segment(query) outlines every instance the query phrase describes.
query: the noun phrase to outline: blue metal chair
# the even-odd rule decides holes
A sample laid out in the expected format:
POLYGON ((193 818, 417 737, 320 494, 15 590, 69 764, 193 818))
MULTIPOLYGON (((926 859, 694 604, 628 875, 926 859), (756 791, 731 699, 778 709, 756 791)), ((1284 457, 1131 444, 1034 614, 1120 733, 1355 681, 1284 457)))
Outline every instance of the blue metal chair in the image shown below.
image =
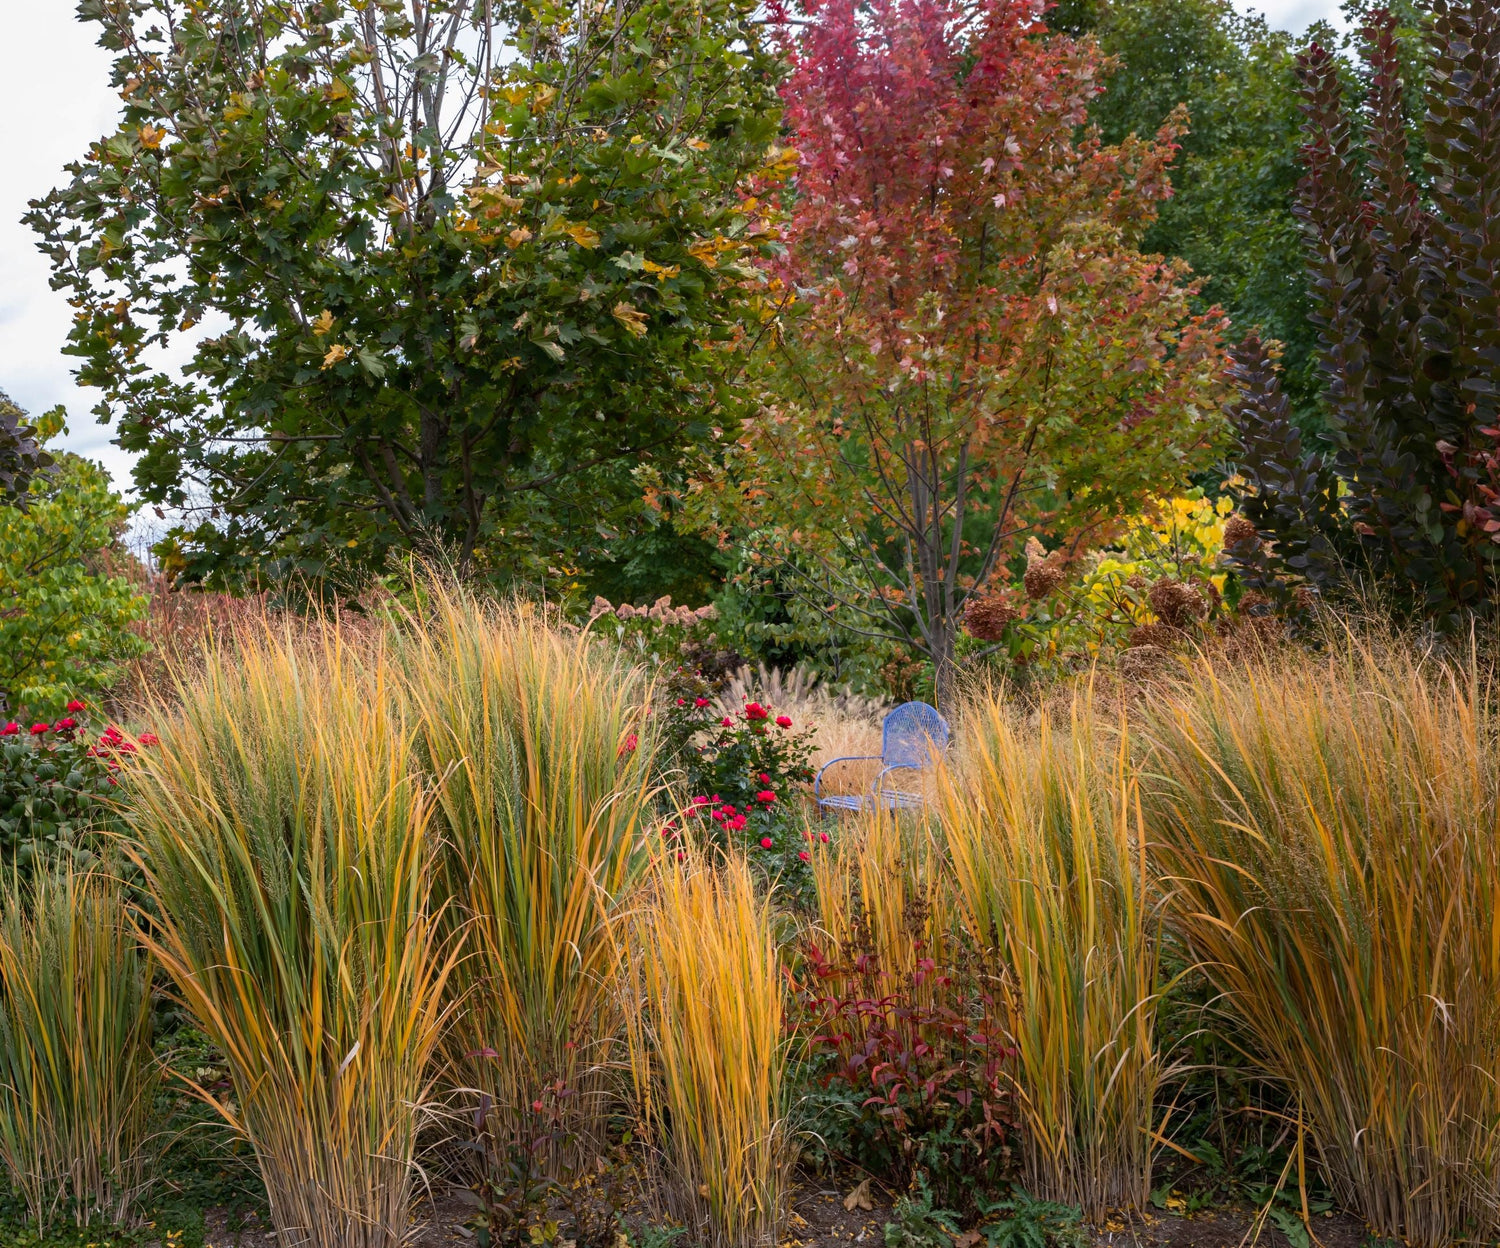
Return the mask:
POLYGON ((949 725, 935 708, 923 702, 909 702, 892 709, 883 720, 882 754, 878 756, 850 756, 833 759, 822 767, 815 777, 814 792, 819 811, 859 811, 878 808, 891 809, 914 809, 923 806, 923 795, 888 786, 887 779, 891 773, 901 770, 923 770, 932 762, 933 753, 945 750, 949 740, 949 725), (882 765, 868 793, 824 795, 821 788, 824 774, 832 767, 849 761, 879 761, 882 765))

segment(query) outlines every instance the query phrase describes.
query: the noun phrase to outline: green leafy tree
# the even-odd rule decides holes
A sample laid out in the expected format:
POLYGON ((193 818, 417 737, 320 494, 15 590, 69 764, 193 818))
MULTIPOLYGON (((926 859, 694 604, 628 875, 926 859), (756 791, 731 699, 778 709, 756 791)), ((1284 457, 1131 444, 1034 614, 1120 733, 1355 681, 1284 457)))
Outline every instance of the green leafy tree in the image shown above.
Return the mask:
POLYGON ((1309 318, 1311 305, 1302 276, 1302 239, 1294 213, 1301 141, 1300 111, 1293 36, 1270 28, 1263 17, 1241 14, 1230 0, 1062 0, 1051 23, 1075 34, 1091 33, 1114 62, 1106 91, 1089 111, 1107 142, 1154 134, 1178 107, 1186 106, 1189 120, 1174 167, 1174 192, 1142 239, 1142 249, 1182 258, 1202 277, 1200 306, 1221 306, 1243 333, 1252 329, 1283 344, 1284 383, 1294 418, 1305 427, 1320 428, 1315 358, 1316 330, 1309 318))
POLYGON ((614 0, 520 6, 447 0, 408 6, 393 0, 85 0, 79 12, 100 27, 124 104, 120 123, 30 215, 78 312, 69 349, 82 360, 80 380, 105 390, 98 413, 139 458, 135 477, 143 499, 185 512, 170 558, 192 577, 231 583, 268 572, 313 577, 379 567, 393 548, 443 556, 482 570, 545 566, 552 552, 600 545, 618 511, 640 503, 631 473, 644 460, 670 472, 683 451, 730 422, 761 233, 756 205, 738 189, 763 166, 776 128, 775 61, 762 47, 750 0, 614 0), (181 377, 150 362, 186 350, 192 357, 181 377))
MULTIPOLYGON (((129 626, 145 615, 146 603, 126 579, 108 570, 130 513, 101 466, 67 452, 56 452, 52 470, 32 480, 27 509, 0 506, 0 690, 8 715, 46 716, 61 710, 69 700, 99 693, 112 683, 121 663, 145 651, 145 643, 129 626)), ((64 430, 62 409, 54 409, 37 422, 37 438, 41 446, 64 430)))

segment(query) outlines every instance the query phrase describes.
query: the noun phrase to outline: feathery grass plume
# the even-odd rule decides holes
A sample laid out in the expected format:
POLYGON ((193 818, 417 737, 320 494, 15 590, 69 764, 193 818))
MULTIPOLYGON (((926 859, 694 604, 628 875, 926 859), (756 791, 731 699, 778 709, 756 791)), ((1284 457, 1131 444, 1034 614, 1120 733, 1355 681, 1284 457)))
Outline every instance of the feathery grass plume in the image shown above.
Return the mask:
POLYGON ((929 822, 889 810, 876 810, 839 823, 826 844, 818 838, 823 825, 813 825, 811 864, 820 933, 834 954, 861 953, 873 955, 879 968, 902 982, 911 982, 919 959, 928 958, 947 966, 956 915, 951 879, 946 869, 943 844, 929 822))
POLYGON ((969 745, 943 769, 935 811, 946 835, 961 912, 971 940, 995 948, 1013 976, 1008 993, 1028 1190, 1044 1198, 1080 1207, 1092 1220, 1121 1205, 1141 1209, 1150 1196, 1152 1104, 1163 1071, 1155 1043, 1160 913, 1148 875, 1136 790, 1124 733, 1108 745, 1086 692, 1080 692, 1061 726, 1044 710, 1035 729, 1022 726, 998 696, 973 704, 965 717, 969 745))
POLYGON ((615 920, 644 866, 643 829, 652 812, 650 741, 642 715, 648 693, 643 675, 615 650, 584 634, 551 628, 522 602, 493 608, 442 582, 427 583, 424 606, 400 639, 405 678, 420 724, 421 753, 436 790, 444 833, 444 884, 453 922, 467 923, 468 953, 450 986, 461 1003, 447 1044, 448 1076, 456 1086, 487 1093, 502 1116, 525 1112, 542 1088, 561 1080, 570 1094, 570 1130, 597 1143, 615 1081, 624 1077, 623 1025, 614 975, 623 961, 615 920))
POLYGON ((1347 642, 1323 659, 1292 657, 1220 672, 1201 665, 1183 683, 1157 691, 1144 728, 1150 747, 1146 804, 1155 857, 1173 882, 1173 924, 1254 1038, 1257 1058, 1296 1096, 1340 1201, 1358 1209, 1381 1236, 1433 1248, 1462 1239, 1489 1241, 1497 1233, 1496 1150, 1500 1101, 1500 753, 1493 685, 1476 664, 1425 662, 1398 647, 1369 648, 1347 642))
POLYGON ((217 1108, 254 1147, 281 1243, 319 1248, 396 1248, 407 1231, 418 1115, 429 1098, 429 1066, 444 1023, 444 988, 454 957, 432 908, 432 804, 412 766, 412 737, 392 669, 376 636, 355 647, 336 618, 302 634, 243 631, 233 647, 214 649, 192 679, 179 683, 177 706, 157 706, 161 747, 133 756, 129 786, 139 862, 155 912, 142 920, 146 939, 202 1030, 226 1055, 234 1097, 217 1108))
POLYGON ((119 883, 98 873, 83 873, 64 863, 56 873, 39 873, 29 885, 12 879, 0 895, 0 1155, 12 1184, 45 1237, 48 1224, 69 1204, 79 1226, 97 1218, 128 1225, 151 1181, 147 1146, 153 1122, 153 1101, 162 1076, 152 1049, 151 963, 137 941, 119 883))
POLYGON ((757 895, 754 875, 742 855, 725 856, 714 863, 687 847, 680 858, 663 854, 654 873, 651 896, 637 914, 637 1004, 630 1030, 636 1087, 647 1134, 658 1143, 664 1173, 662 1187, 669 1212, 712 1248, 760 1248, 775 1244, 783 1221, 793 1153, 786 1124, 785 1079, 788 1040, 783 1025, 785 994, 771 897, 757 895))

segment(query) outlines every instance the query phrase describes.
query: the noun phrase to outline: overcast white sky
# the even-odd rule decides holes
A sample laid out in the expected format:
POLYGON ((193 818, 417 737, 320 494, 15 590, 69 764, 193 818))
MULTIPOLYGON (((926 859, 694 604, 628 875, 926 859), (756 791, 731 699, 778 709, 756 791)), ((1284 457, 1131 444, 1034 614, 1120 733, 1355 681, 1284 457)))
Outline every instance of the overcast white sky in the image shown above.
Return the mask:
MULTIPOLYGON (((109 130, 118 101, 109 88, 109 58, 94 42, 94 29, 75 20, 75 0, 0 0, 0 29, 5 32, 0 58, 0 114, 8 123, 0 133, 0 353, 0 387, 26 410, 37 414, 63 402, 71 415, 67 447, 104 463, 121 489, 129 486, 129 457, 109 443, 110 431, 89 414, 98 394, 74 385, 71 359, 62 354, 71 312, 62 294, 49 288, 49 263, 36 247, 34 234, 19 222, 29 200, 41 196, 64 179, 63 165, 83 154, 90 142, 109 130)), ((1241 0, 1245 7, 1263 11, 1274 25, 1299 32, 1316 19, 1338 20, 1338 0, 1241 0)))

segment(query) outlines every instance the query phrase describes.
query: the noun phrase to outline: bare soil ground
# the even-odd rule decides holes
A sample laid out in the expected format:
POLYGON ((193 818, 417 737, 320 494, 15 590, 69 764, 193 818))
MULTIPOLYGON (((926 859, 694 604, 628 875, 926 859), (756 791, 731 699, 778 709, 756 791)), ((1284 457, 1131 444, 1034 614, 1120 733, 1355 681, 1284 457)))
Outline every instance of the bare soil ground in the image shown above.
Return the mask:
MULTIPOLYGON (((1188 1215, 1165 1213, 1138 1218, 1112 1220, 1093 1232, 1094 1248, 1251 1248, 1293 1248, 1284 1235, 1268 1223, 1253 1240, 1256 1210, 1231 1206, 1188 1215)), ((847 1192, 806 1182, 797 1188, 782 1248, 884 1248, 883 1226, 891 1217, 890 1204, 872 1192, 870 1210, 844 1208, 847 1192)), ((411 1248, 461 1248, 475 1241, 465 1225, 472 1211, 453 1195, 440 1191, 421 1201, 415 1213, 417 1224, 411 1248)), ((1368 1232, 1355 1218, 1336 1214, 1314 1218, 1315 1239, 1322 1248, 1360 1248, 1369 1242, 1368 1232)), ((230 1231, 221 1215, 210 1218, 209 1244, 214 1248, 281 1248, 275 1235, 267 1228, 256 1224, 230 1231)))

